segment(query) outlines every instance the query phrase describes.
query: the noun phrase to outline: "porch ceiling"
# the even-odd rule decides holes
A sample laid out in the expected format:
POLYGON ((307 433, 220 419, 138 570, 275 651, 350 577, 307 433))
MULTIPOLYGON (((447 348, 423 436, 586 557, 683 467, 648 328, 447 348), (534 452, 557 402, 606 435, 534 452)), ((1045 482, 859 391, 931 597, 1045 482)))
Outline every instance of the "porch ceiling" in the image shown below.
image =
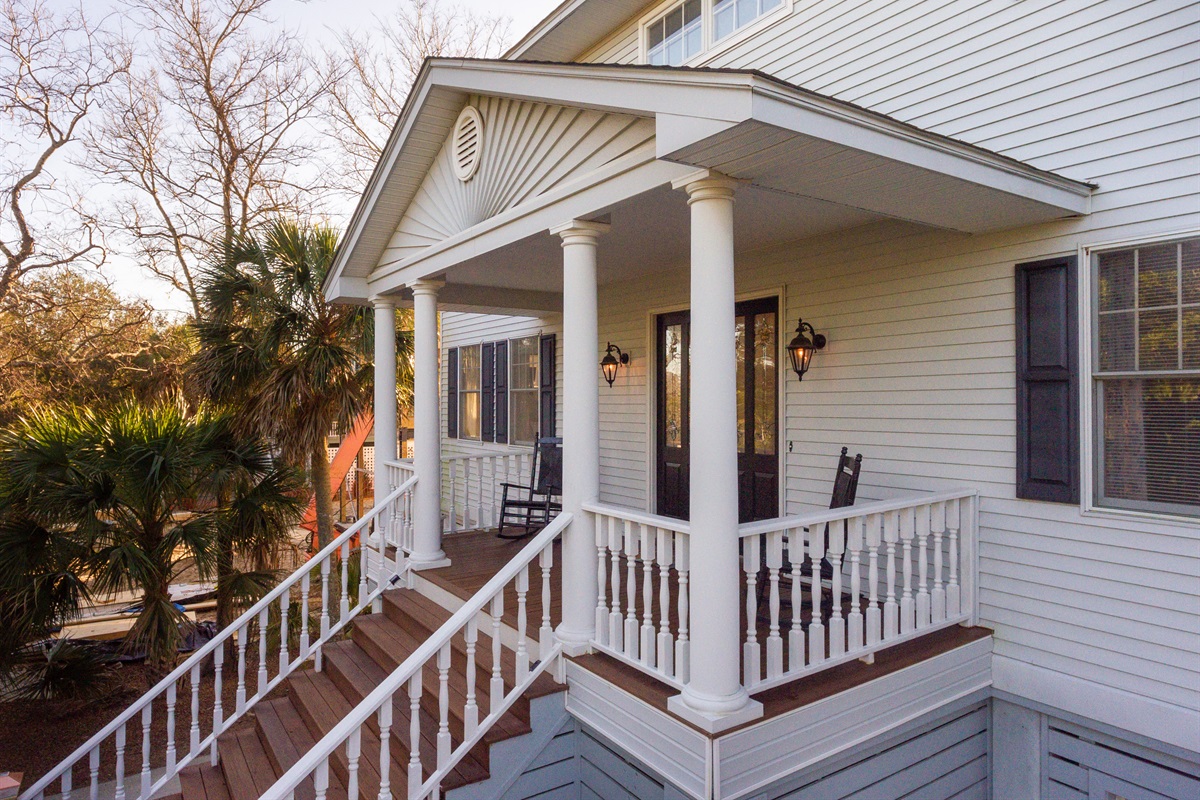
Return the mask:
MULTIPOLYGON (((686 255, 688 220, 683 194, 670 192, 669 183, 694 168, 712 169, 745 181, 737 202, 738 248, 755 248, 890 217, 968 233, 1015 227, 1087 213, 1091 186, 755 73, 721 70, 437 59, 427 62, 350 225, 326 287, 330 297, 362 300, 374 293, 394 293, 414 280, 437 276, 457 284, 553 294, 562 286, 555 241, 543 234, 549 226, 573 217, 612 216, 613 227, 601 255, 601 280, 612 281, 633 273, 678 265, 686 255), (498 96, 655 119, 655 144, 648 161, 553 198, 536 198, 484 222, 379 271, 388 242, 433 163, 468 95, 498 96)), ((531 296, 520 302, 533 313, 550 299, 531 296)))

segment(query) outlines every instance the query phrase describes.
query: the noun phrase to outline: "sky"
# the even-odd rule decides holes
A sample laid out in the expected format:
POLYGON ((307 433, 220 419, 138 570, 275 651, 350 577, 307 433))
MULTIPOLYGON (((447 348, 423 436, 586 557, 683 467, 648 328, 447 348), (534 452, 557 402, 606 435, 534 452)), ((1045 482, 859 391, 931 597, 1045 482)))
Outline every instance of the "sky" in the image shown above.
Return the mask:
MULTIPOLYGON (((315 44, 328 39, 334 31, 371 25, 375 17, 388 15, 395 5, 388 0, 277 0, 270 12, 280 23, 299 29, 304 36, 315 44)), ((123 295, 145 299, 157 309, 174 317, 191 311, 185 297, 164 282, 156 280, 132 261, 113 253, 104 271, 117 291, 123 295)), ((511 19, 511 43, 518 40, 559 4, 562 0, 512 0, 505 2, 490 0, 440 0, 443 6, 460 6, 479 13, 505 15, 511 19)), ((84 0, 85 6, 110 5, 109 0, 84 0)), ((347 218, 352 208, 346 210, 347 218)))

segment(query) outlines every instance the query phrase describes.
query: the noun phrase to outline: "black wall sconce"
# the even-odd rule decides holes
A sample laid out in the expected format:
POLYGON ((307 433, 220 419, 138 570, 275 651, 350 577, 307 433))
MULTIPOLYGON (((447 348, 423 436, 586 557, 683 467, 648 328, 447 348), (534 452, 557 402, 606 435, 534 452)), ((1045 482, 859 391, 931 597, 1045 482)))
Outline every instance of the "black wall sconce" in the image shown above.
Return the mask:
POLYGON ((619 365, 629 365, 629 355, 610 342, 607 346, 606 354, 602 360, 600 365, 605 379, 611 388, 614 383, 619 365))
POLYGON ((790 343, 787 348, 792 367, 801 381, 809 368, 814 351, 825 348, 827 341, 825 335, 816 333, 812 325, 798 318, 796 335, 790 343), (805 335, 805 329, 812 335, 811 339, 805 335))

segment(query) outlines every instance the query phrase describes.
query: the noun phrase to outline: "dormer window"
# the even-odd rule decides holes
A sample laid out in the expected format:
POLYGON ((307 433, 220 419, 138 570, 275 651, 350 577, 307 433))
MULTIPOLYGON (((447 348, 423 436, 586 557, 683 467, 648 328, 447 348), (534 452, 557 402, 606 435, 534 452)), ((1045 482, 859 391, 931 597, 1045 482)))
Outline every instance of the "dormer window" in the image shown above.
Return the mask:
POLYGON ((793 0, 677 0, 658 5, 641 20, 641 50, 643 63, 659 66, 695 65, 702 63, 763 27, 773 20, 790 12, 793 0))

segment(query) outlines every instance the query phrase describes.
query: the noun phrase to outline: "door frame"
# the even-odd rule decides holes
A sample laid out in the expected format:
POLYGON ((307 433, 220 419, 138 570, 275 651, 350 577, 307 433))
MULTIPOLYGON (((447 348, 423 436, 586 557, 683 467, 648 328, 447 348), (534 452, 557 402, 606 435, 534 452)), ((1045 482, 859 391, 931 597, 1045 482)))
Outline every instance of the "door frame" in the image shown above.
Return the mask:
MULTIPOLYGON (((647 491, 645 505, 646 513, 657 514, 658 430, 658 369, 657 318, 662 315, 691 309, 690 302, 676 302, 649 307, 645 313, 644 324, 644 339, 648 361, 646 372, 646 439, 645 470, 647 491)), ((786 283, 772 287, 735 293, 734 303, 773 297, 777 298, 777 393, 777 468, 778 472, 777 517, 785 516, 787 507, 787 421, 786 417, 788 377, 791 371, 784 359, 786 352, 785 340, 790 330, 786 283)))

